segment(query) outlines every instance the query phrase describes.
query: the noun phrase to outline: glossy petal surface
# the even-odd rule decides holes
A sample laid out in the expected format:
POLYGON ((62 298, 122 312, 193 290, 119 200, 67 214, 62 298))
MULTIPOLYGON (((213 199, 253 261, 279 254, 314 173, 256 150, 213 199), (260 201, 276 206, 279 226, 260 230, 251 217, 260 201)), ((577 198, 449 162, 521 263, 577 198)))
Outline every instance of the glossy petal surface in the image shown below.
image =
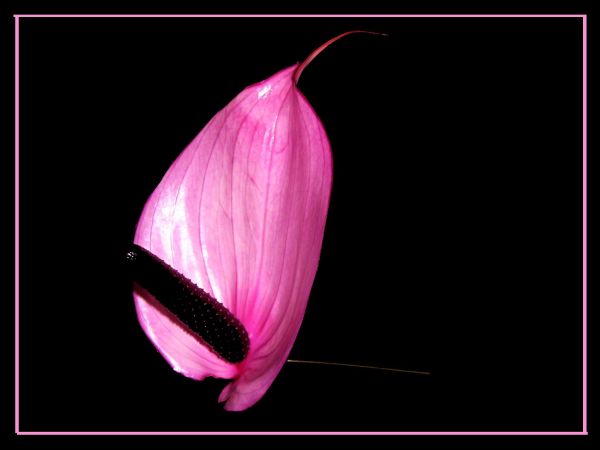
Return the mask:
POLYGON ((244 325, 250 337, 250 353, 241 364, 231 364, 219 358, 153 307, 146 299, 147 293, 136 290, 134 294, 138 317, 147 335, 174 369, 189 377, 200 380, 208 376, 233 379, 220 396, 227 410, 242 410, 251 406, 264 395, 285 362, 300 327, 319 260, 332 181, 332 164, 329 143, 319 119, 305 98, 296 87, 293 75, 297 66, 292 66, 255 85, 248 87, 212 119, 174 162, 146 204, 136 230, 135 243, 154 253, 225 305, 244 325))

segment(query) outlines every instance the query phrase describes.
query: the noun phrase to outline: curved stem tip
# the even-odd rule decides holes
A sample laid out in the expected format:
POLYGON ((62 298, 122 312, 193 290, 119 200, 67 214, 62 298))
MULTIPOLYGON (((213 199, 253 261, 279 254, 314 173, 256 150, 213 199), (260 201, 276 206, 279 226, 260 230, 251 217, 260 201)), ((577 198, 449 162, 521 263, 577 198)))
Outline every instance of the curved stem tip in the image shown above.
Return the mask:
POLYGON ((374 32, 361 30, 353 30, 341 34, 332 38, 324 43, 312 52, 296 69, 293 75, 295 85, 298 83, 298 80, 306 66, 311 63, 314 58, 316 57, 324 50, 333 43, 342 38, 348 35, 353 34, 360 33, 371 34, 375 35, 388 36, 387 34, 383 33, 374 32))

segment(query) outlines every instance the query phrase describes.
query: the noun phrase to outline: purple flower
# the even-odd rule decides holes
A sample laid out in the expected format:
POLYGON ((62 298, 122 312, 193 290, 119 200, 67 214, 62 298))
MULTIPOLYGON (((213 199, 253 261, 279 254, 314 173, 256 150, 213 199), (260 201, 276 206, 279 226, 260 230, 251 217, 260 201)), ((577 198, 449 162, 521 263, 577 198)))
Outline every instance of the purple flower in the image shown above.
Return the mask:
POLYGON ((320 120, 296 85, 301 70, 328 44, 349 33, 344 33, 321 46, 302 64, 297 64, 245 89, 211 120, 173 163, 145 206, 136 230, 135 243, 158 256, 224 305, 244 326, 251 341, 247 357, 238 364, 229 363, 215 354, 157 308, 147 292, 136 290, 134 296, 139 320, 148 337, 173 368, 184 375, 199 380, 209 376, 234 380, 220 393, 219 401, 226 402, 225 409, 236 411, 250 407, 263 396, 285 363, 300 327, 318 265, 332 185, 332 160, 329 142, 320 120))

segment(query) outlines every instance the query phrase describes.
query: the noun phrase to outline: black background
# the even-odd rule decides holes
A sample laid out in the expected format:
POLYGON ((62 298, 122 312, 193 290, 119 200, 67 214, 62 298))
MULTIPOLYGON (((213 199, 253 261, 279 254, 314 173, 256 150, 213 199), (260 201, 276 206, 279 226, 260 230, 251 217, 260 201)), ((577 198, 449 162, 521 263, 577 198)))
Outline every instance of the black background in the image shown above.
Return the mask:
POLYGON ((26 431, 121 430, 396 431, 576 431, 582 428, 581 278, 582 204, 582 46, 581 19, 21 19, 21 202, 21 336, 21 430, 26 431), (130 284, 119 267, 144 203, 172 161, 207 121, 242 89, 300 60, 329 37, 354 28, 390 33, 389 37, 353 35, 329 48, 306 69, 299 84, 327 129, 334 157, 334 185, 321 262, 301 331, 290 357, 432 371, 431 377, 352 369, 287 365, 259 404, 242 413, 225 413, 215 400, 226 381, 193 382, 172 371, 144 335, 135 317, 130 284))

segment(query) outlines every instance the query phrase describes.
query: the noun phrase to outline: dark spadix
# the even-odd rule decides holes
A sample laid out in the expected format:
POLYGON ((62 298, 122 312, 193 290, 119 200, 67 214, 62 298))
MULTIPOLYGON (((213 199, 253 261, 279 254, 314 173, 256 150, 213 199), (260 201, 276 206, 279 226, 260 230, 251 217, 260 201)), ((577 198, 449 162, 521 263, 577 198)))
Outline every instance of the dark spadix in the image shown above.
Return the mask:
POLYGON ((202 343, 221 358, 232 363, 241 362, 246 356, 249 349, 249 340, 247 332, 242 324, 228 309, 207 293, 155 255, 140 246, 133 244, 126 255, 126 259, 133 281, 153 296, 158 303, 157 307, 162 308, 166 314, 171 320, 175 320, 202 343))

